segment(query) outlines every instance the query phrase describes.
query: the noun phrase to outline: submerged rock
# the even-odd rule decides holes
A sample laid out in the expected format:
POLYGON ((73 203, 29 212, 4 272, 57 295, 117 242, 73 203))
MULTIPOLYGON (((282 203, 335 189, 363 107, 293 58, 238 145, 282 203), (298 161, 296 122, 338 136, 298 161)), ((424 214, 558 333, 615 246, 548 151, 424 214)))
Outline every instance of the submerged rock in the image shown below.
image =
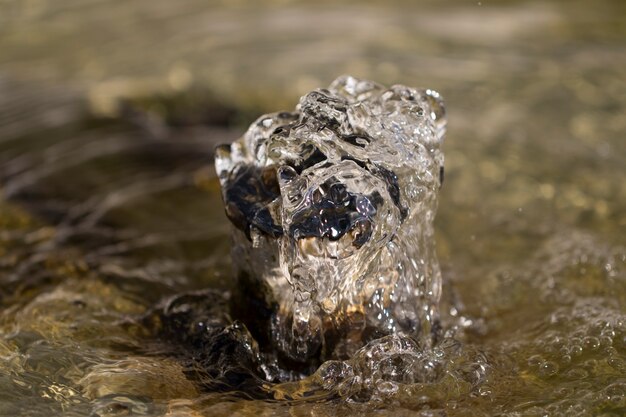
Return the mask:
POLYGON ((200 385, 203 389, 211 391, 238 390, 246 393, 250 396, 263 396, 260 387, 266 378, 257 344, 243 324, 237 321, 232 321, 228 314, 228 293, 222 294, 214 290, 206 290, 181 294, 167 300, 157 309, 145 317, 144 324, 170 343, 183 347, 179 358, 183 365, 185 374, 200 385))
POLYGON ((400 332, 419 338, 428 345, 437 323, 437 306, 441 289, 441 276, 435 252, 433 222, 437 206, 437 194, 443 180, 443 156, 441 148, 446 122, 442 101, 436 92, 397 85, 387 89, 373 82, 344 76, 334 81, 328 89, 318 89, 302 97, 294 112, 283 112, 264 115, 254 122, 244 136, 232 144, 218 147, 216 161, 226 212, 233 225, 233 260, 239 276, 241 292, 246 294, 236 306, 260 341, 264 335, 271 347, 291 361, 306 362, 316 357, 320 359, 347 358, 370 340, 400 332))

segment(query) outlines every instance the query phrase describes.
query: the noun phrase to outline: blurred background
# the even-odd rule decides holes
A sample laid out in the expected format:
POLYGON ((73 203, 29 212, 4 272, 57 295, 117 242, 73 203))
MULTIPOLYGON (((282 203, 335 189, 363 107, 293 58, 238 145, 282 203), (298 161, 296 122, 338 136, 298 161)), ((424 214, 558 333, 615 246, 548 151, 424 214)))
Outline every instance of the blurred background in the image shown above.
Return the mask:
MULTIPOLYGON (((292 108, 299 96, 345 73, 389 84, 398 83, 436 89, 447 99, 449 113, 448 172, 475 191, 455 198, 496 203, 496 188, 523 206, 536 197, 574 209, 560 214, 610 229, 623 224, 624 186, 608 178, 623 178, 626 87, 625 65, 626 5, 621 1, 598 1, 590 8, 585 1, 393 1, 389 2, 221 1, 89 1, 3 0, 0 18, 0 160, 6 178, 16 171, 8 168, 20 149, 41 152, 45 145, 27 138, 49 136, 89 120, 121 119, 132 113, 157 131, 160 127, 215 126, 232 128, 236 136, 261 112, 292 108), (517 174, 520 170, 532 176, 532 185, 517 174), (551 183, 558 179, 558 191, 551 183)), ((213 137, 207 138, 206 151, 211 152, 213 137)), ((12 182, 5 178, 5 190, 12 182)))
POLYGON ((119 164, 132 171, 140 160, 117 161, 144 144, 150 151, 135 150, 135 156, 162 158, 167 176, 180 164, 171 153, 190 151, 195 154, 186 164, 210 162, 213 145, 239 136, 248 124, 264 112, 292 108, 301 94, 330 83, 337 75, 350 74, 387 84, 400 83, 439 90, 448 104, 449 130, 446 147, 448 180, 442 196, 442 229, 458 240, 501 232, 494 222, 517 223, 523 233, 560 223, 566 226, 589 228, 609 236, 620 237, 626 225, 626 159, 626 4, 622 1, 597 1, 592 8, 584 1, 393 1, 389 2, 221 1, 85 1, 3 0, 0 16, 0 172, 5 196, 29 195, 26 200, 60 220, 74 203, 91 198, 101 188, 100 195, 138 183, 132 175, 100 170, 89 177, 97 164, 119 164), (154 146, 146 136, 170 142, 154 146), (102 129, 121 129, 114 139, 102 129))
POLYGON ((622 369, 608 364, 571 376, 569 363, 551 375, 526 361, 531 355, 551 356, 542 338, 556 333, 566 340, 592 335, 596 320, 624 323, 626 243, 626 5, 623 0, 344 1, 69 0, 0 0, 0 367, 15 377, 0 380, 0 410, 18 415, 24 403, 42 412, 100 412, 113 404, 160 415, 164 403, 198 394, 168 357, 143 356, 138 335, 120 327, 119 321, 146 311, 165 296, 206 287, 230 287, 228 230, 212 165, 214 145, 236 139, 260 113, 293 108, 299 96, 345 73, 385 83, 437 89, 446 101, 449 120, 445 145, 446 173, 437 221, 437 244, 450 298, 479 326, 468 332, 465 340, 514 358, 515 366, 501 369, 503 375, 522 368, 527 375, 513 380, 510 391, 495 383, 489 405, 473 402, 465 407, 509 407, 519 393, 518 410, 539 406, 535 398, 573 401, 590 412, 603 408, 575 390, 595 381, 598 393, 610 386, 625 400, 625 346, 617 331, 613 354, 591 349, 584 360, 622 359, 622 369), (577 319, 556 328, 537 328, 559 310, 577 319), (587 302, 594 307, 593 314, 575 310, 587 302), (556 393, 565 386, 577 388, 568 394, 556 393), (167 388, 156 383, 162 377, 169 381, 167 388))

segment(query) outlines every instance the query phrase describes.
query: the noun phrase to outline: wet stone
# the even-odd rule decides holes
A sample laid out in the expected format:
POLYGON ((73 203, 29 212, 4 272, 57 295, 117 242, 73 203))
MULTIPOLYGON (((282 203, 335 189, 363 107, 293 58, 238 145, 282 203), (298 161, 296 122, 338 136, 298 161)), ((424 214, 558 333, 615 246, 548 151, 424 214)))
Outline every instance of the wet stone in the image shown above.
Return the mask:
POLYGON ((257 345, 245 325, 237 321, 232 321, 227 313, 229 300, 228 294, 223 294, 213 290, 207 290, 181 294, 165 301, 163 305, 144 318, 144 324, 158 334, 160 338, 175 346, 179 346, 179 360, 183 365, 185 375, 207 391, 219 391, 236 389, 247 392, 251 396, 257 395, 262 396, 260 385, 265 379, 266 375, 261 366, 261 358, 257 345))

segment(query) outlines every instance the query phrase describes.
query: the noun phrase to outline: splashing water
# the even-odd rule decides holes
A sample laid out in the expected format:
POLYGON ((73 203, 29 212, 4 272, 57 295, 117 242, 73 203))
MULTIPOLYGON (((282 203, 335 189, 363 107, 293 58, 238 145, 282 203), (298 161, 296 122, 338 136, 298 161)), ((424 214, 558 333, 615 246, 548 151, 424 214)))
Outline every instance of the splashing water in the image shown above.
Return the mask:
POLYGON ((373 82, 344 76, 334 81, 328 89, 315 90, 302 97, 294 113, 277 113, 261 116, 249 129, 243 138, 218 150, 216 166, 222 186, 226 212, 234 226, 234 260, 244 285, 262 286, 266 304, 271 311, 269 324, 272 344, 292 360, 305 361, 318 354, 323 359, 350 357, 366 342, 388 334, 403 332, 414 337, 420 336, 427 346, 437 324, 437 305, 441 290, 440 271, 434 248, 433 224, 437 203, 437 193, 443 179, 443 156, 440 149, 446 125, 442 100, 436 92, 397 85, 387 89, 373 82))

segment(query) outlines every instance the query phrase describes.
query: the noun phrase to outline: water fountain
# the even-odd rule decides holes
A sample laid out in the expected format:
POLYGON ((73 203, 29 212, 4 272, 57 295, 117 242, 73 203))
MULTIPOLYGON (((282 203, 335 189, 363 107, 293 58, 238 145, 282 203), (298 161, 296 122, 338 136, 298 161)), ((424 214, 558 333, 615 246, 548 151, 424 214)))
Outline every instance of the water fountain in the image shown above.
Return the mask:
POLYGON ((405 333, 429 343, 437 329, 437 305, 441 290, 441 277, 434 246, 433 225, 437 204, 437 194, 443 180, 443 155, 441 149, 446 124, 443 103, 437 92, 396 85, 388 89, 374 82, 343 76, 334 81, 329 88, 316 90, 302 97, 295 111, 264 115, 255 121, 241 139, 217 149, 216 166, 222 187, 226 212, 233 225, 233 258, 244 294, 261 299, 267 314, 250 326, 258 333, 269 333, 272 346, 293 361, 304 362, 316 356, 322 359, 348 358, 367 342, 389 334, 405 333))

